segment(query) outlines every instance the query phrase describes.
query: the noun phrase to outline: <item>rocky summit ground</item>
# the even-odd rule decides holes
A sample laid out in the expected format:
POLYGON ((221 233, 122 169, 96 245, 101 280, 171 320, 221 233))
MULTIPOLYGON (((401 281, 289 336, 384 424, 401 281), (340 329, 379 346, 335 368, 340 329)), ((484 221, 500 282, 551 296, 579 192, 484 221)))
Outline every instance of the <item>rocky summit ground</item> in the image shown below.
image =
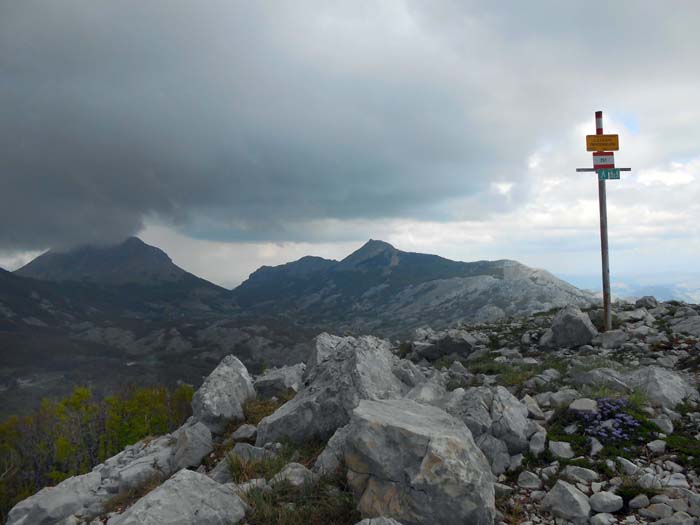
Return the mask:
POLYGON ((306 364, 270 370, 254 378, 234 355, 224 358, 193 397, 193 418, 172 434, 141 441, 83 475, 70 478, 19 503, 9 514, 9 525, 76 524, 330 524, 395 525, 623 523, 694 524, 700 519, 700 396, 698 389, 700 358, 700 306, 677 303, 660 303, 649 297, 615 305, 613 330, 600 334, 601 310, 581 311, 576 306, 529 317, 439 331, 419 328, 411 341, 392 342, 369 336, 355 338, 320 334, 306 364))

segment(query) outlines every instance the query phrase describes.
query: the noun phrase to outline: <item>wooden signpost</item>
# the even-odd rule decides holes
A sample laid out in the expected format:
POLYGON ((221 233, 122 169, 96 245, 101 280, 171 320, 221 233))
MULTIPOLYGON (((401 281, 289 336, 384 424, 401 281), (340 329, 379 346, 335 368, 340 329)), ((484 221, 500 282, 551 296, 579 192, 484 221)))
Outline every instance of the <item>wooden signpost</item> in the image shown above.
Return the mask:
POLYGON ((603 112, 598 110, 595 114, 596 130, 596 135, 586 135, 586 150, 593 152, 593 168, 577 168, 576 172, 596 172, 598 177, 601 249, 602 263, 603 296, 604 318, 604 331, 611 330, 612 324, 608 238, 607 213, 606 180, 620 180, 620 171, 631 171, 631 168, 615 168, 614 161, 614 151, 619 151, 619 135, 603 135, 603 112))

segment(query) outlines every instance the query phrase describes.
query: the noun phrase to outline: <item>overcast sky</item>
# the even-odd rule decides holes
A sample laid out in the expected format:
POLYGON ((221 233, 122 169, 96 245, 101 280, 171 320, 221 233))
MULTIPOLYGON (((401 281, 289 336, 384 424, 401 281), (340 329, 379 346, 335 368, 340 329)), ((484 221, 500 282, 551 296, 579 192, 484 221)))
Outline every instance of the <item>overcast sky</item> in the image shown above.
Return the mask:
POLYGON ((0 0, 0 265, 12 270, 45 249, 95 241, 109 242, 135 234, 167 251, 180 266, 228 287, 237 284, 261 264, 278 264, 309 254, 341 258, 370 238, 384 239, 405 250, 435 253, 460 260, 511 258, 564 275, 595 275, 600 269, 596 175, 575 173, 575 167, 591 166, 584 135, 594 133, 594 110, 605 111, 605 131, 621 135, 616 164, 634 170, 608 185, 612 276, 696 271, 700 254, 700 3, 694 0, 665 3, 656 1, 576 2, 546 1, 425 1, 267 2, 191 0, 0 0))

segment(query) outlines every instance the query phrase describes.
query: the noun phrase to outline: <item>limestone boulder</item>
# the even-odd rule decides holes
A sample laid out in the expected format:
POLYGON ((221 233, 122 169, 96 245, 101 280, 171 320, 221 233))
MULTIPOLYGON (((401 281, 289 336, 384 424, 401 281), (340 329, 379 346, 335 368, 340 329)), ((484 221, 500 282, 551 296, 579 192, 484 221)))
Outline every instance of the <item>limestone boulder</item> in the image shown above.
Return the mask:
POLYGON ((402 397, 409 388, 391 372, 397 359, 391 352, 389 342, 371 336, 334 338, 326 334, 317 338, 317 345, 324 349, 333 345, 333 352, 319 352, 324 358, 316 358, 316 364, 309 371, 306 380, 306 387, 274 413, 261 421, 258 427, 257 446, 270 442, 289 440, 293 442, 302 442, 313 438, 328 439, 340 427, 348 423, 353 409, 364 399, 378 400, 402 397))
POLYGON ((279 397, 284 395, 291 391, 298 392, 303 385, 303 378, 306 367, 306 365, 302 363, 291 366, 287 366, 269 370, 256 379, 254 383, 254 387, 257 395, 264 398, 279 397))
POLYGON ((675 372, 662 367, 648 366, 631 372, 625 376, 625 382, 645 393, 650 403, 655 406, 672 410, 679 404, 688 400, 697 401, 700 397, 698 390, 694 388, 681 376, 675 372))
POLYGON ((227 355, 206 379, 202 385, 195 393, 192 400, 193 415, 196 420, 203 423, 214 433, 219 433, 224 430, 229 421, 244 419, 243 406, 246 400, 255 398, 255 391, 252 380, 245 366, 234 355, 227 355))
POLYGON ((395 519, 406 525, 417 525, 427 523, 438 525, 453 525, 468 523, 478 525, 492 525, 495 516, 494 491, 494 479, 486 459, 475 443, 469 430, 464 423, 436 407, 421 404, 405 399, 382 401, 363 400, 353 412, 344 449, 344 457, 348 470, 348 481, 357 498, 362 516, 369 518, 382 516, 395 519))
POLYGON ((511 455, 527 451, 530 435, 527 417, 528 413, 528 407, 516 398, 505 388, 501 386, 494 387, 473 387, 466 389, 459 388, 453 391, 447 400, 446 407, 447 412, 463 421, 470 430, 475 438, 487 433, 502 441, 506 444, 511 455))
POLYGON ((591 508, 588 497, 574 486, 562 480, 558 480, 554 486, 547 494, 542 501, 543 507, 551 512, 558 518, 562 518, 576 524, 587 524, 589 519, 591 508))
POLYGON ((190 470, 183 469, 157 488, 139 500, 122 514, 109 519, 108 525, 161 525, 166 523, 170 525, 184 525, 237 524, 245 517, 246 505, 231 488, 220 484, 206 476, 190 470))
POLYGON ((91 507, 100 503, 100 498, 97 493, 101 483, 101 475, 95 471, 84 475, 72 477, 55 486, 42 489, 34 495, 18 503, 9 513, 7 520, 7 525, 49 525, 54 524, 74 514, 82 514, 91 507))
POLYGON ((581 311, 578 307, 570 305, 564 308, 557 313, 554 318, 551 326, 543 335, 540 340, 540 346, 547 348, 575 348, 584 345, 589 344, 598 332, 587 314, 581 311))
POLYGON ((213 447, 211 433, 207 426, 200 422, 190 425, 185 425, 172 434, 177 439, 172 455, 173 471, 183 468, 195 467, 199 466, 205 456, 211 452, 213 447))

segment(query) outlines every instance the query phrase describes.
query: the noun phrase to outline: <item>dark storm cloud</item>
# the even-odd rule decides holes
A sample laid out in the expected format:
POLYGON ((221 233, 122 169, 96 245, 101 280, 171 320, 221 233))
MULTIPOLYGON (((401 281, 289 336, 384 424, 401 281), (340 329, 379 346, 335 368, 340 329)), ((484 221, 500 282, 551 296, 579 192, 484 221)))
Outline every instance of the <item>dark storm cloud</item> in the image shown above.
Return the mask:
MULTIPOLYGON (((475 4, 381 3, 180 1, 0 0, 0 249, 32 249, 79 242, 116 239, 136 232, 149 216, 176 224, 180 230, 201 238, 261 240, 314 240, 313 221, 405 217, 444 220, 453 217, 451 202, 486 192, 493 180, 517 181, 541 132, 526 133, 536 111, 546 125, 578 116, 566 103, 576 94, 576 78, 562 79, 569 69, 552 70, 544 83, 541 69, 559 63, 563 50, 583 51, 583 35, 556 49, 547 48, 565 29, 552 30, 544 46, 520 22, 544 28, 535 8, 512 13, 475 4), (552 98, 549 80, 571 88, 571 92, 552 98)), ((516 185, 517 200, 490 202, 492 208, 517 205, 527 194, 516 185)), ((578 10, 563 8, 566 27, 576 27, 578 10)))

